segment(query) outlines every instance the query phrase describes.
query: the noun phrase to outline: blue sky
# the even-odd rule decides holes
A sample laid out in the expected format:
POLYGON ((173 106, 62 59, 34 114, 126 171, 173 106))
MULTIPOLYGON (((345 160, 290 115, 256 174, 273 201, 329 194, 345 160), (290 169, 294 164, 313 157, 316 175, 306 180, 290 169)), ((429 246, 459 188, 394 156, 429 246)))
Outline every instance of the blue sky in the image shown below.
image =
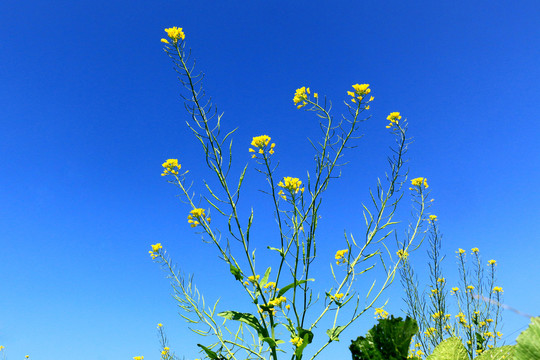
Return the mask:
MULTIPOLYGON (((0 345, 5 345, 9 359, 19 359, 29 353, 32 359, 128 359, 141 354, 147 359, 159 359, 156 323, 166 325, 173 350, 189 359, 199 358, 195 344, 199 341, 179 316, 164 273, 148 257, 149 244, 161 241, 184 272, 195 274, 195 281, 211 303, 221 296, 225 306, 234 304, 240 293, 211 246, 203 243, 186 223, 187 208, 175 198, 176 189, 159 176, 163 160, 177 157, 201 187, 200 180, 212 176, 204 167, 200 148, 185 126, 186 117, 180 97, 181 88, 159 41, 166 26, 183 27, 199 68, 206 73, 205 88, 224 115, 224 129, 238 128, 233 149, 236 170, 250 160, 247 151, 252 135, 269 134, 276 143, 283 176, 302 176, 314 167, 307 137, 317 135, 316 117, 293 107, 294 89, 305 85, 333 100, 337 117, 352 83, 370 83, 373 90, 372 118, 362 126, 363 139, 345 156, 350 163, 326 194, 320 231, 320 272, 326 271, 336 249, 342 248, 344 230, 361 232, 361 202, 368 202, 368 191, 384 173, 386 152, 392 140, 385 126, 387 113, 398 110, 410 121, 409 134, 416 140, 409 150, 411 176, 427 176, 435 200, 432 211, 439 216, 449 280, 455 275, 454 250, 478 246, 486 259, 498 260, 498 278, 507 304, 529 314, 539 315, 538 264, 540 215, 537 207, 540 154, 537 103, 540 79, 540 34, 535 15, 540 9, 537 1, 371 2, 335 1, 199 2, 189 1, 3 1, 0 7, 0 152, 3 164, 0 179, 0 277, 0 345)), ((348 357, 348 342, 375 324, 369 313, 334 346, 332 353, 348 357)), ((250 208, 250 199, 264 201, 256 191, 265 181, 251 168, 248 175, 242 212, 250 208)), ((527 323, 527 319, 506 311, 504 332, 510 344, 527 323)), ((399 315, 404 306, 398 282, 386 294, 389 312, 399 315)), ((419 270, 426 267, 425 247, 417 255, 419 270)), ((266 244, 262 238, 255 246, 263 257, 266 244)), ((265 226, 256 224, 258 233, 265 234, 265 226)))

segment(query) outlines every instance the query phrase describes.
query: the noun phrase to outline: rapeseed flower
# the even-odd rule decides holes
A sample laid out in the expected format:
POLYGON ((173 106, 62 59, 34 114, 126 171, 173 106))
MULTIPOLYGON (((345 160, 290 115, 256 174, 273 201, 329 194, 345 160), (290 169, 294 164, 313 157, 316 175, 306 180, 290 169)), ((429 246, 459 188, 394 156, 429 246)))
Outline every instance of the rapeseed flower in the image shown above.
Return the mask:
POLYGON ((170 174, 174 175, 178 175, 180 170, 181 166, 182 165, 178 164, 178 159, 169 159, 161 165, 164 169, 162 175, 160 176, 165 176, 170 174))
MULTIPOLYGON (((177 44, 178 40, 183 40, 185 39, 185 35, 183 31, 183 28, 171 27, 173 28, 168 28, 164 30, 167 34, 167 35, 173 42, 173 44, 177 44)), ((166 39, 161 39, 161 42, 168 44, 170 42, 166 39)))
POLYGON ((494 259, 488 261, 488 265, 496 265, 496 260, 492 260, 494 259))
POLYGON ((457 287, 452 287, 451 291, 451 295, 453 295, 457 293, 458 291, 459 293, 459 288, 457 287))
POLYGON ((151 245, 152 250, 148 251, 153 260, 154 259, 159 256, 159 251, 163 248, 160 242, 155 244, 151 245))
POLYGON ((429 187, 427 183, 427 179, 422 177, 417 177, 419 178, 412 179, 411 182, 412 185, 418 187, 422 187, 422 184, 426 189, 429 187))
POLYGON ((207 223, 208 222, 212 221, 210 217, 206 217, 205 212, 205 210, 201 208, 198 208, 191 210, 190 213, 187 218, 188 218, 188 222, 192 228, 198 226, 203 219, 206 218, 207 223))
POLYGON ((269 301, 268 304, 271 306, 280 306, 282 303, 287 301, 286 297, 282 296, 279 297, 269 301))
POLYGON ((387 120, 390 121, 390 124, 386 126, 386 128, 390 128, 395 125, 397 125, 399 124, 399 120, 402 118, 399 112, 392 112, 387 116, 387 120))
POLYGON ((388 317, 388 312, 387 312, 382 308, 376 308, 374 314, 376 319, 383 319, 388 317))
POLYGON ((0 346, 0 350, 1 352, 4 348, 5 350, 5 346, 0 346))
POLYGON ((471 249, 472 253, 477 254, 479 251, 480 250, 476 247, 471 249))
POLYGON ((503 292, 503 291, 502 287, 497 286, 493 288, 493 292, 495 293, 499 293, 503 292))
POLYGON ((290 342, 297 347, 300 347, 302 345, 303 341, 304 340, 299 337, 295 337, 291 339, 290 342))
MULTIPOLYGON (((354 103, 358 102, 357 101, 361 102, 364 96, 370 93, 372 89, 369 89, 369 84, 354 84, 356 85, 352 85, 354 92, 350 91, 347 91, 347 95, 351 96, 351 101, 354 103)), ((372 101, 373 97, 371 97, 369 101, 372 101)))
POLYGON ((458 251, 455 252, 458 253, 460 255, 464 254, 466 251, 463 249, 459 248, 458 251))
POLYGON ((401 259, 407 259, 409 254, 408 253, 407 251, 401 249, 399 250, 398 250, 396 254, 397 254, 397 256, 401 259))
POLYGON ((144 358, 144 356, 136 356, 132 358, 135 360, 143 360, 144 358))
POLYGON ((274 154, 274 151, 275 143, 272 143, 269 150, 267 150, 267 147, 271 140, 271 137, 270 137, 266 135, 262 135, 260 136, 253 137, 251 144, 255 149, 251 148, 249 148, 249 152, 254 153, 251 158, 253 158, 257 157, 255 153, 263 154, 266 152, 265 151, 270 154, 274 154))
POLYGON ((345 254, 348 253, 348 249, 344 249, 342 250, 338 250, 335 255, 336 263, 338 265, 342 264, 346 262, 346 260, 344 257, 345 254))
POLYGON ((303 192, 304 191, 304 187, 301 188, 302 182, 297 178, 288 177, 284 177, 284 179, 278 183, 278 186, 290 191, 291 193, 295 193, 295 195, 299 191, 303 192))
POLYGON ((438 220, 437 217, 437 215, 429 215, 429 220, 433 222, 438 220))
POLYGON ((302 87, 297 89, 293 98, 294 104, 298 106, 296 107, 299 109, 307 105, 308 95, 310 94, 310 90, 309 86, 306 90, 306 87, 302 87))

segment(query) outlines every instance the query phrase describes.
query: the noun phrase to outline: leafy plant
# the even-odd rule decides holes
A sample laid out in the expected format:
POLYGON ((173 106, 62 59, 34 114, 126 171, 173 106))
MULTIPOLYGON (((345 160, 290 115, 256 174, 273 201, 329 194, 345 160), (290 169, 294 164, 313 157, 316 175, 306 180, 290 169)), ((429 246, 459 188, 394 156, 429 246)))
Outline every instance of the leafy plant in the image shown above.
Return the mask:
MULTIPOLYGON (((349 348, 352 354, 353 360, 404 360, 408 358, 410 345, 412 337, 417 333, 418 329, 416 321, 408 316, 405 320, 391 316, 389 319, 379 319, 379 323, 369 330, 365 337, 360 336, 355 340, 353 340, 349 348)), ((416 357, 409 357, 414 359, 416 357)))

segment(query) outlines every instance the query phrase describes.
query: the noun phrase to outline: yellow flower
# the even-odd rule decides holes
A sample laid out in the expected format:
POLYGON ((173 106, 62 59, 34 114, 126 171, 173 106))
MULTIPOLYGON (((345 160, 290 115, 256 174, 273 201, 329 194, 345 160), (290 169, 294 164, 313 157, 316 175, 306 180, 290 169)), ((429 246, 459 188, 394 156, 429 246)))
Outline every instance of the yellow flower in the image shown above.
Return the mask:
POLYGON ((308 95, 309 93, 310 95, 310 88, 303 87, 297 89, 293 98, 294 104, 298 106, 296 107, 299 109, 302 107, 307 105, 308 95), (297 105, 298 103, 302 103, 298 105, 297 105))
POLYGON ((442 283, 446 282, 445 281, 445 278, 439 278, 438 277, 437 282, 442 283))
POLYGON ((422 177, 420 177, 411 180, 411 184, 414 186, 421 187, 423 184, 424 188, 428 188, 429 187, 427 183, 427 179, 422 177))
POLYGON ((314 97, 317 98, 318 98, 318 93, 314 93, 314 97))
POLYGON ((248 277, 248 281, 252 282, 253 283, 257 282, 259 280, 260 276, 261 275, 258 275, 254 276, 250 276, 248 277))
POLYGON ((429 220, 432 221, 436 221, 438 220, 436 215, 429 215, 429 220))
POLYGON ((342 250, 338 250, 335 255, 335 259, 337 260, 336 264, 338 265, 342 264, 346 262, 346 260, 344 257, 345 254, 348 253, 348 249, 344 249, 342 250))
POLYGON ((164 43, 169 44, 169 41, 163 38, 162 37, 161 42, 164 43))
POLYGON ((295 337, 291 339, 290 342, 297 347, 300 347, 302 345, 303 341, 304 340, 299 337, 295 337))
POLYGON ((288 190, 292 193, 298 193, 299 190, 303 192, 305 188, 300 188, 302 184, 302 182, 297 178, 288 177, 284 177, 284 179, 278 183, 278 186, 288 190))
POLYGON ((438 312, 431 315, 434 319, 437 319, 442 316, 442 312, 438 312))
POLYGON ((352 86, 355 91, 353 92, 355 93, 348 91, 348 95, 352 97, 351 101, 356 102, 355 98, 359 100, 360 102, 363 98, 363 96, 368 94, 372 91, 369 88, 369 84, 356 84, 352 86))
POLYGON ((455 293, 459 292, 459 288, 457 287, 452 287, 451 292, 452 295, 457 294, 455 293))
POLYGON ((493 319, 489 319, 491 318, 485 320, 487 321, 485 322, 489 323, 493 322, 493 319))
POLYGON ((397 254, 397 256, 401 259, 407 259, 409 254, 408 253, 407 251, 401 249, 399 250, 398 250, 396 254, 397 254))
POLYGON ((424 355, 424 352, 421 350, 417 350, 416 354, 420 357, 420 356, 424 355))
POLYGON ((185 35, 183 31, 183 28, 171 27, 173 28, 169 28, 165 29, 165 32, 167 32, 168 37, 172 40, 175 45, 178 41, 179 40, 183 40, 185 39, 185 35))
POLYGON ((137 356, 132 358, 135 360, 143 360, 144 358, 144 356, 137 356))
POLYGON ((388 312, 387 312, 382 308, 376 308, 374 314, 376 319, 380 319, 387 318, 388 316, 388 312))
POLYGON ((503 292, 503 291, 502 287, 497 286, 493 288, 493 292, 495 293, 499 293, 503 292))
MULTIPOLYGON (((268 136, 266 135, 262 135, 260 136, 253 137, 251 144, 255 149, 249 148, 249 152, 254 153, 255 153, 264 154, 266 150, 270 154, 273 154, 274 152, 275 143, 270 144, 270 149, 266 149, 272 139, 268 136)), ((255 154, 251 157, 255 158, 256 156, 255 154)))
POLYGON ((387 120, 390 121, 389 125, 386 126, 386 128, 390 128, 395 125, 397 125, 399 124, 399 120, 402 118, 399 112, 392 112, 387 116, 387 120))
POLYGON ((467 285, 467 290, 472 290, 470 291, 474 290, 474 286, 470 285, 468 287, 467 285))
POLYGON ((179 174, 178 170, 180 170, 181 166, 182 165, 178 164, 178 160, 176 159, 168 159, 167 161, 162 164, 162 166, 164 169, 163 174, 162 172, 161 176, 165 176, 170 174, 174 175, 178 175, 179 174))
POLYGON ((29 355, 25 355, 25 358, 28 359, 29 357, 29 355))
POLYGON ((336 300, 338 301, 344 297, 344 294, 340 293, 336 293, 335 295, 330 295, 331 300, 336 301, 336 300))
POLYGON ((498 332, 496 333, 499 338, 502 338, 503 334, 504 333, 498 332))
POLYGON ((163 324, 162 323, 158 323, 157 326, 159 328, 163 327, 163 324))
POLYGON ((5 350, 5 346, 0 346, 0 350, 1 352, 4 348, 5 350))
POLYGON ((436 331, 437 330, 433 327, 431 327, 427 329, 424 333, 425 335, 429 337, 433 335, 436 331))
POLYGON ((492 260, 494 259, 488 261, 489 266, 490 265, 496 265, 496 260, 492 260))
POLYGON ((479 251, 479 249, 475 247, 476 248, 472 248, 471 251, 475 254, 477 254, 479 251))
POLYGON ((269 301, 268 304, 271 306, 279 306, 284 302, 286 302, 286 297, 282 296, 279 297, 269 301))
POLYGON ((189 223, 191 227, 195 227, 201 223, 202 219, 206 218, 207 223, 208 222, 212 221, 210 217, 206 217, 205 210, 201 208, 198 208, 191 210, 190 213, 187 218, 188 218, 188 223, 189 223))
POLYGON ((460 255, 464 254, 466 251, 460 248, 459 248, 457 252, 455 253, 458 253, 460 255))
POLYGON ((159 251, 163 248, 161 244, 162 243, 159 243, 151 245, 152 250, 149 251, 150 256, 154 259, 159 256, 159 251))
POLYGON ((290 309, 290 305, 288 304, 284 307, 288 310, 290 309))

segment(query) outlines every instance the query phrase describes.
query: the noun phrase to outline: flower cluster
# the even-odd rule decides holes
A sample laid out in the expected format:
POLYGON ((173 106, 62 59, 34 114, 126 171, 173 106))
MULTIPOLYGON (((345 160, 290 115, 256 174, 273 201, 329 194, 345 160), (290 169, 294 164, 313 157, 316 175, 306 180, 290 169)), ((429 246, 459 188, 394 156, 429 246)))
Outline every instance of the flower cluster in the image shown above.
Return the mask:
POLYGON ((466 252, 464 249, 459 248, 457 252, 455 253, 458 253, 460 256, 466 252))
POLYGON ((392 112, 387 116, 387 120, 390 121, 390 124, 386 126, 386 128, 390 128, 395 125, 397 125, 399 124, 399 120, 402 118, 399 112, 392 112))
POLYGON ((337 293, 334 295, 330 295, 331 300, 336 301, 340 301, 344 296, 344 294, 342 293, 337 293))
POLYGON ((437 219, 437 215, 429 215, 429 220, 432 222, 439 220, 437 219))
MULTIPOLYGON (((298 179, 300 178, 284 177, 284 179, 278 183, 278 186, 287 190, 292 193, 298 193, 298 191, 304 192, 304 187, 301 187, 302 183, 303 182, 298 179)), ((285 200, 286 200, 286 196, 282 190, 281 189, 277 194, 285 200)))
MULTIPOLYGON (((183 28, 171 27, 173 28, 169 28, 165 29, 165 33, 166 32, 168 37, 173 41, 173 44, 177 44, 178 40, 183 40, 185 39, 185 35, 183 31, 183 28)), ((162 37, 161 42, 168 44, 169 44, 169 40, 163 38, 162 37)))
POLYGON ((248 286, 250 282, 254 284, 257 283, 260 277, 260 275, 256 275, 254 276, 250 276, 248 277, 248 281, 246 281, 245 280, 244 285, 248 286))
POLYGON ((488 265, 493 265, 491 266, 496 265, 496 260, 491 259, 491 260, 488 261, 488 265))
POLYGON ((189 223, 191 227, 195 227, 200 224, 200 223, 205 217, 207 222, 208 222, 212 221, 210 217, 206 217, 205 212, 205 210, 201 208, 198 208, 191 210, 190 213, 187 218, 188 218, 188 223, 189 223))
POLYGON ((267 293, 269 292, 275 289, 276 289, 277 292, 276 285, 276 283, 274 282, 268 282, 262 287, 266 290, 263 291, 267 293))
POLYGON ((143 360, 144 358, 144 356, 136 356, 132 358, 135 360, 143 360))
MULTIPOLYGON (((260 135, 262 136, 253 137, 251 144, 255 149, 251 148, 249 148, 249 152, 254 153, 264 154, 267 147, 271 140, 270 136, 264 135, 260 135)), ((266 152, 270 154, 274 154, 274 151, 275 143, 272 143, 269 150, 266 152)), ((252 158, 256 158, 256 154, 252 154, 252 158)))
MULTIPOLYGON (((427 183, 427 179, 422 177, 418 177, 411 180, 411 185, 420 188, 423 186, 426 190, 429 187, 427 183)), ((412 190, 413 190, 413 188, 409 188, 412 190)))
POLYGON ((479 249, 475 247, 476 248, 473 248, 471 249, 472 253, 477 254, 478 254, 479 250, 479 249))
POLYGON ((346 262, 346 260, 344 257, 345 254, 348 253, 348 249, 344 249, 342 250, 338 250, 335 255, 336 263, 338 265, 342 264, 346 262))
MULTIPOLYGON (((369 89, 369 84, 354 84, 356 85, 352 85, 354 92, 350 91, 347 91, 347 95, 351 96, 351 102, 355 103, 358 101, 360 104, 364 97, 364 96, 370 93, 372 89, 369 89)), ((375 97, 371 96, 368 102, 372 102, 374 98, 375 97)), ((369 105, 365 108, 369 110, 369 105)))
MULTIPOLYGON (((302 87, 297 89, 293 98, 293 100, 294 104, 297 105, 298 110, 299 109, 307 105, 308 96, 310 93, 310 88, 302 87)), ((316 93, 315 95, 316 99, 318 96, 316 93)))
POLYGON ((407 251, 401 249, 396 252, 397 256, 401 259, 407 259, 409 254, 408 253, 407 251))
POLYGON ((159 256, 159 251, 163 248, 160 242, 155 244, 151 245, 152 250, 148 251, 153 260, 154 259, 159 256))
POLYGON ((374 314, 376 319, 383 319, 388 317, 388 312, 387 312, 382 308, 376 308, 374 314))
POLYGON ((174 175, 178 175, 180 170, 181 166, 178 162, 178 159, 169 159, 161 165, 164 169, 162 175, 160 176, 165 176, 170 174, 174 175))
POLYGON ((429 337, 433 335, 436 331, 437 330, 433 327, 429 327, 424 333, 425 335, 429 337))
POLYGON ((161 351, 161 355, 164 357, 168 355, 170 350, 170 348, 168 347, 163 347, 165 348, 161 351))
POLYGON ((493 288, 493 292, 495 293, 499 293, 503 292, 503 291, 502 287, 497 286, 493 288))
POLYGON ((459 288, 457 287, 452 287, 451 292, 450 291, 451 295, 455 295, 458 291, 459 293, 459 288))
POLYGON ((282 303, 287 301, 286 297, 282 296, 279 297, 269 301, 268 304, 271 306, 280 306, 282 303))
POLYGON ((302 345, 303 341, 304 340, 299 337, 295 337, 291 339, 290 342, 297 347, 300 347, 302 345))

